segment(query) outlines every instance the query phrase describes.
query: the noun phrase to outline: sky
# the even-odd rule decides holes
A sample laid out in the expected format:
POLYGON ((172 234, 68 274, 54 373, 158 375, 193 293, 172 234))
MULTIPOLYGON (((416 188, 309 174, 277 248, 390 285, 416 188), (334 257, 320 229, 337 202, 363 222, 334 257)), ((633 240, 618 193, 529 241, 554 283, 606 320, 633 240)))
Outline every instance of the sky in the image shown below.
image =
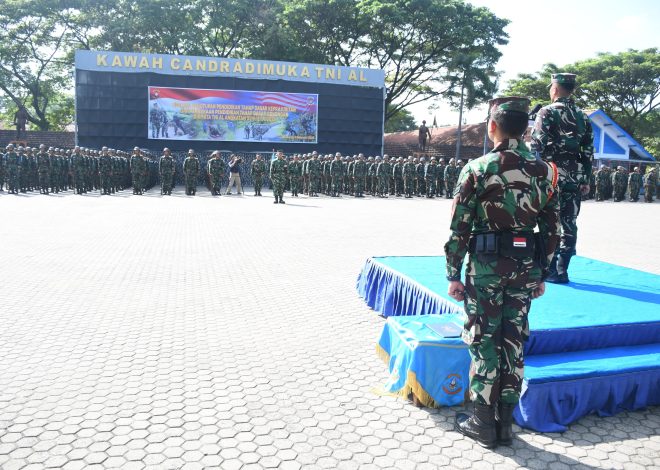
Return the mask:
MULTIPOLYGON (((660 0, 561 0, 557 1, 543 0, 468 0, 472 5, 488 7, 496 16, 510 20, 506 30, 509 36, 509 44, 500 47, 502 55, 496 69, 502 73, 500 80, 500 89, 504 88, 506 82, 521 73, 535 73, 546 63, 554 63, 561 66, 593 57, 599 52, 620 52, 630 49, 643 49, 660 46, 660 0)), ((453 110, 438 100, 439 109, 434 111, 428 109, 430 102, 417 104, 408 108, 419 123, 423 118, 430 124, 436 115, 438 125, 457 125, 459 111, 453 110)), ((481 122, 486 113, 486 106, 482 106, 463 114, 468 123, 481 122)))

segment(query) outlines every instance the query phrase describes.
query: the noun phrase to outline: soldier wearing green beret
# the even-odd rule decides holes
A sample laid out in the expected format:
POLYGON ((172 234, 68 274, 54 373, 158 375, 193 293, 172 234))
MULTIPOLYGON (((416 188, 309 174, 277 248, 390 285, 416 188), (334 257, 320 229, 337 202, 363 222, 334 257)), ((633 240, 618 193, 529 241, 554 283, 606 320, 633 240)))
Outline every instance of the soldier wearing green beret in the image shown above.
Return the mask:
POLYGON ((466 318, 462 337, 471 355, 470 394, 474 407, 474 414, 459 413, 456 418, 457 430, 487 448, 511 444, 513 412, 520 398, 524 367, 523 346, 529 334, 527 317, 532 299, 543 295, 545 288, 543 280, 559 238, 558 200, 555 194, 556 168, 531 154, 523 139, 528 123, 529 100, 521 97, 505 97, 491 100, 487 133, 496 146, 491 152, 466 164, 461 171, 456 184, 450 228, 451 234, 445 247, 449 296, 464 303, 466 318), (460 281, 464 257, 469 252, 465 284, 460 281), (539 227, 539 236, 534 235, 535 226, 539 227))
POLYGON ((589 119, 571 98, 576 86, 576 75, 569 73, 553 74, 549 87, 552 103, 540 110, 537 116, 532 135, 532 150, 536 152, 546 161, 555 163, 559 170, 559 197, 561 220, 561 243, 552 262, 550 275, 547 281, 555 283, 569 283, 568 270, 571 258, 576 253, 577 231, 577 217, 580 211, 581 195, 589 193, 590 176, 592 171, 593 147, 593 132, 589 119))

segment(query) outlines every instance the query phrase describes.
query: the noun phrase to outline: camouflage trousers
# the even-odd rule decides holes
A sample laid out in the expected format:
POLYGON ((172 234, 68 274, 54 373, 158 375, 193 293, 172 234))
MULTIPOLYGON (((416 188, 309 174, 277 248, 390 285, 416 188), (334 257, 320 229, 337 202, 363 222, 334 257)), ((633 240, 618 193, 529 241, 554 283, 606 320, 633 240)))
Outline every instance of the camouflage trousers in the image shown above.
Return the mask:
POLYGON ((426 194, 429 198, 435 195, 435 185, 434 187, 435 180, 431 178, 427 178, 426 181, 426 194))
POLYGON ((112 175, 108 173, 102 172, 104 173, 100 173, 100 182, 102 193, 106 194, 110 194, 111 192, 112 186, 111 188, 112 175))
POLYGON ((578 230, 576 221, 580 211, 581 203, 581 196, 579 191, 572 191, 560 190, 559 195, 560 211, 561 237, 560 244, 558 248, 557 254, 572 256, 576 254, 576 250, 577 234, 578 230))
POLYGON ((529 336, 528 315, 531 303, 531 292, 539 285, 541 274, 538 268, 529 269, 522 262, 507 274, 499 275, 504 270, 491 270, 492 275, 466 276, 465 290, 466 294, 465 306, 466 318, 463 334, 463 340, 468 346, 471 359, 470 380, 470 395, 473 402, 489 405, 499 402, 514 404, 518 402, 522 385, 524 364, 523 347, 529 336))
POLYGON ((413 177, 405 177, 404 180, 404 187, 405 195, 408 197, 412 197, 414 193, 414 181, 413 177))
POLYGON ((389 178, 386 176, 381 176, 378 178, 379 186, 379 195, 384 196, 388 195, 389 191, 389 178))
POLYGON ((644 198, 645 202, 653 202, 653 198, 656 191, 656 189, 655 185, 644 184, 644 198))
POLYGON ((171 192, 173 185, 173 177, 174 177, 173 173, 167 172, 165 173, 161 173, 161 189, 164 194, 171 192))
POLYGON ((254 188, 256 193, 260 193, 263 185, 263 176, 259 174, 255 174, 253 175, 254 183, 254 188))
POLYGON ((630 199, 633 201, 638 201, 640 192, 640 185, 636 183, 632 183, 629 185, 629 189, 630 199))

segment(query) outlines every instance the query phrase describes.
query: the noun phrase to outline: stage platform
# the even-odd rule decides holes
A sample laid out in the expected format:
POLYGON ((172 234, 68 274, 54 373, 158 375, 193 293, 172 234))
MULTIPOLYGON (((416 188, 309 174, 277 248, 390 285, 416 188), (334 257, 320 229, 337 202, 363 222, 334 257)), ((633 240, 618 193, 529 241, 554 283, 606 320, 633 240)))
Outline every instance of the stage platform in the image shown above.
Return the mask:
MULTIPOLYGON (((660 276, 582 257, 574 257, 571 266, 571 283, 567 285, 546 284, 546 294, 533 302, 529 315, 530 337, 525 350, 527 354, 543 354, 660 342, 660 276)), ((357 290, 371 308, 385 317, 395 316, 458 313, 462 312, 462 305, 448 297, 444 257, 377 257, 368 259, 358 279, 357 290)))
MULTIPOLYGON (((520 405, 514 416, 519 425, 539 431, 556 432, 565 430, 567 425, 590 412, 605 415, 660 404, 660 276, 577 256, 571 266, 571 283, 567 285, 547 285, 546 294, 533 302, 529 318, 531 335, 526 347, 525 377, 520 405)), ((385 390, 405 396, 413 395, 420 404, 428 406, 453 405, 462 402, 468 386, 469 356, 454 328, 446 328, 446 323, 461 325, 463 320, 462 306, 448 297, 443 257, 381 257, 369 259, 358 279, 358 291, 370 307, 388 318, 377 348, 380 356, 388 363, 390 377, 385 390)))

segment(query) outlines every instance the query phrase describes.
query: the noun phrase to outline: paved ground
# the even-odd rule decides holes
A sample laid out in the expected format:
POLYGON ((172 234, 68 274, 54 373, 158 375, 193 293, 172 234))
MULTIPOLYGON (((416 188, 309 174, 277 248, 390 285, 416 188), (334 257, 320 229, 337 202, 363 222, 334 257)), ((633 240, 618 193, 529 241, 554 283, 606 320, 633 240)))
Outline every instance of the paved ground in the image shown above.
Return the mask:
MULTIPOLYGON (((562 434, 519 433, 513 447, 486 451, 451 431, 455 409, 420 410, 400 399, 372 393, 386 378, 384 365, 376 358, 374 347, 383 323, 355 294, 355 279, 365 259, 372 255, 439 255, 447 235, 449 200, 376 200, 287 198, 288 204, 275 206, 270 198, 234 197, 213 198, 202 189, 195 198, 182 196, 180 189, 174 197, 163 198, 153 190, 143 197, 130 196, 130 191, 114 196, 0 196, 0 256, 2 273, 0 319, 0 466, 1 470, 55 468, 189 469, 310 468, 371 469, 498 468, 660 468, 660 409, 621 414, 611 418, 586 417, 562 434)), ((660 204, 586 203, 581 217, 580 254, 660 274, 659 226, 660 204)))

